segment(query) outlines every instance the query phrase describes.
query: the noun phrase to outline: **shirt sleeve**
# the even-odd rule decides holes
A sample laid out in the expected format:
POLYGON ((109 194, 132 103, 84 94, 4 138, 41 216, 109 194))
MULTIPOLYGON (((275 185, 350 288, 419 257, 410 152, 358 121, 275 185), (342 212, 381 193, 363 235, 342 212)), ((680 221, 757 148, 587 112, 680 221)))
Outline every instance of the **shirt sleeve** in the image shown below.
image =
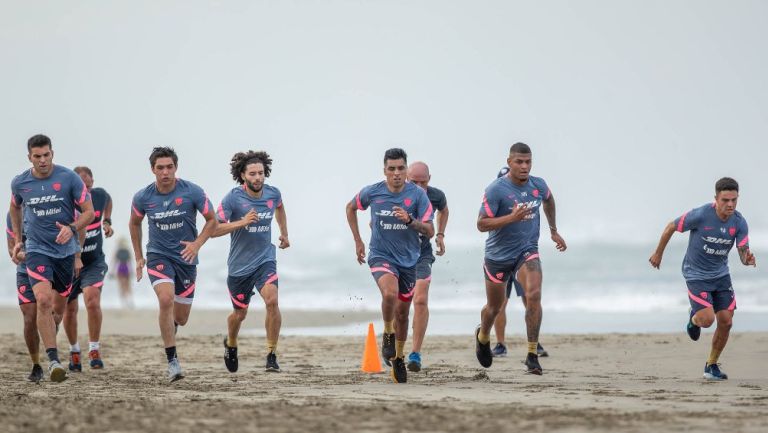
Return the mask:
POLYGON ((278 188, 274 188, 275 194, 276 194, 275 203, 275 208, 278 208, 282 206, 283 205, 281 192, 280 191, 278 188))
POLYGON ((11 183, 11 205, 19 209, 23 203, 23 197, 18 193, 17 180, 15 177, 11 183))
POLYGON ((7 239, 14 240, 15 240, 15 236, 12 230, 12 225, 10 215, 8 212, 7 217, 7 224, 6 231, 7 239))
POLYGON ((232 216, 231 194, 227 194, 221 202, 217 210, 217 217, 218 221, 222 223, 226 223, 230 221, 232 216))
POLYGON ((420 193, 418 196, 419 200, 417 208, 418 213, 418 217, 420 221, 425 222, 432 221, 434 216, 433 206, 426 193, 422 189, 417 187, 420 193))
POLYGON ((447 206, 447 199, 445 193, 442 191, 438 190, 439 192, 439 199, 437 205, 437 211, 443 211, 447 206))
POLYGON ((195 186, 193 194, 193 202, 197 210, 203 215, 207 215, 213 208, 212 204, 208 196, 201 187, 195 186))
POLYGON ((357 204, 356 205, 358 210, 366 210, 370 204, 370 193, 372 186, 366 186, 353 198, 353 202, 357 204))
POLYGON ((744 247, 749 248, 748 229, 748 225, 745 219, 741 218, 737 227, 736 238, 736 245, 740 248, 744 247))
POLYGON ((86 186, 80 177, 76 174, 73 171, 70 175, 71 180, 70 184, 70 196, 74 203, 79 206, 87 201, 91 200, 91 196, 86 186))
POLYGON ((700 208, 696 208, 684 213, 679 217, 674 220, 675 229, 679 232, 683 232, 691 230, 697 227, 701 219, 702 212, 700 208))
POLYGON ((132 202, 132 214, 142 218, 144 217, 145 211, 142 194, 139 192, 134 195, 132 202))
POLYGON ((548 185, 544 179, 538 177, 536 184, 537 190, 535 190, 539 192, 535 193, 543 200, 548 200, 551 196, 551 191, 548 185))
POLYGON ((493 188, 493 184, 487 188, 483 196, 479 214, 483 216, 490 217, 495 217, 498 212, 501 200, 500 195, 497 188, 493 188))

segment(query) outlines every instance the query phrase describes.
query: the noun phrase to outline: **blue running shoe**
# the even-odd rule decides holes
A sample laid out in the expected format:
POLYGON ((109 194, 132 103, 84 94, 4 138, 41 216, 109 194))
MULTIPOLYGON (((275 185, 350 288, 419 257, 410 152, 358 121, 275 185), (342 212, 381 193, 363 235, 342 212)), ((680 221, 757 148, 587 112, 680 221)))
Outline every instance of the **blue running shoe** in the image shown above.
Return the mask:
POLYGON ((492 353, 493 357, 506 357, 508 352, 506 346, 502 343, 497 343, 497 345, 492 349, 492 353))
POLYGON ((727 380, 728 378, 727 374, 723 373, 719 368, 719 364, 716 363, 714 364, 705 365, 705 368, 703 376, 705 379, 712 380, 727 380))
POLYGON ((419 372, 421 369, 421 357, 419 352, 411 352, 408 357, 407 369, 412 372, 419 372))

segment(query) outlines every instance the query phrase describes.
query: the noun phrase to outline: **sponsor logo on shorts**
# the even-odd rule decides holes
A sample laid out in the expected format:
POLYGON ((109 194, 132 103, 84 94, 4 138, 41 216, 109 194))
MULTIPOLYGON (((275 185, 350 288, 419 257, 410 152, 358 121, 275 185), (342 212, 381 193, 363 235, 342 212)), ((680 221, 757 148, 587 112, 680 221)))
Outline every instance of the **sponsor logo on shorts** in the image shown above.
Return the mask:
POLYGON ((499 279, 503 278, 504 274, 503 272, 499 272, 495 274, 496 278, 499 279))
POLYGON ((242 294, 237 294, 236 297, 239 301, 243 301, 245 297, 245 295, 241 293, 242 294))
POLYGON ((158 271, 162 271, 164 268, 164 264, 158 264, 156 267, 156 268, 158 271))
POLYGON ((27 288, 26 285, 21 285, 23 286, 19 286, 18 289, 19 293, 21 293, 25 292, 27 288))
POLYGON ((44 265, 38 265, 36 268, 36 269, 38 273, 42 273, 45 272, 46 268, 44 265))
POLYGON ((381 264, 383 265, 382 266, 387 268, 391 266, 387 263, 385 262, 381 264))
POLYGON ((707 299, 708 295, 708 293, 706 292, 701 292, 700 294, 701 298, 706 299, 707 299))
POLYGON ((183 284, 185 288, 189 288, 188 287, 190 284, 190 280, 186 279, 184 281, 183 279, 183 284))

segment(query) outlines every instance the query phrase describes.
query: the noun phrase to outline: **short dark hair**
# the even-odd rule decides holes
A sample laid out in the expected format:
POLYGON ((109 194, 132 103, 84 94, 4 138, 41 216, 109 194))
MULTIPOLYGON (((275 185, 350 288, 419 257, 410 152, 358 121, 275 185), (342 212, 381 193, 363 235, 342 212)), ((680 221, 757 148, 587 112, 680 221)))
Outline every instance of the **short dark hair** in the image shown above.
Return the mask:
POLYGON ((723 177, 717 181, 715 186, 716 194, 722 191, 734 191, 739 192, 739 187, 738 182, 732 178, 728 177, 723 177))
POLYGON ((80 174, 81 172, 85 172, 86 173, 90 176, 93 177, 93 175, 91 169, 86 166, 78 166, 73 169, 73 170, 75 173, 80 174))
POLYGON ((232 158, 230 164, 232 178, 240 184, 245 183, 240 174, 245 172, 248 164, 261 163, 264 168, 264 173, 265 177, 269 177, 271 173, 271 168, 272 160, 266 151, 254 151, 250 150, 247 152, 237 152, 232 158))
POLYGON ((38 134, 33 136, 28 139, 27 148, 30 153, 32 148, 38 148, 48 146, 52 149, 52 144, 50 138, 42 134, 38 134))
POLYGON ((526 154, 530 154, 532 153, 530 147, 526 144, 522 142, 517 142, 510 147, 510 154, 515 153, 526 154))
POLYGON ((386 151, 384 155, 384 163, 386 166, 387 160, 392 160, 403 159, 407 166, 407 154, 403 149, 399 148, 391 148, 386 151))
POLYGON ((150 155, 149 159, 151 166, 153 169, 157 159, 165 157, 171 157, 175 166, 178 166, 178 157, 176 153, 173 148, 169 147, 154 147, 150 155))

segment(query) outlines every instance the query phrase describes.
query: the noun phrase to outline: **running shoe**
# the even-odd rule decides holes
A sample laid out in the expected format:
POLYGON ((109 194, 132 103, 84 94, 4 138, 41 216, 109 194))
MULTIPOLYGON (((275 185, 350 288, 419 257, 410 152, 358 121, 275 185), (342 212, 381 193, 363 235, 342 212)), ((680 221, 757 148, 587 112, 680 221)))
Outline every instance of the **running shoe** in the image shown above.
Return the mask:
POLYGON ((527 369, 527 373, 531 374, 542 375, 542 368, 538 360, 538 355, 532 353, 528 353, 525 362, 527 369))
POLYGON ((407 383, 407 371, 404 359, 403 357, 397 358, 397 357, 392 359, 392 366, 391 375, 395 383, 407 383))
POLYGON ((408 357, 407 370, 414 372, 419 372, 421 369, 421 357, 419 352, 411 352, 408 357))
POLYGON ((70 352, 70 359, 68 367, 70 371, 77 372, 82 372, 81 356, 81 352, 70 352))
POLYGON ((168 362, 167 374, 170 384, 185 377, 179 362, 177 358, 173 358, 172 360, 168 362))
POLYGON ((104 366, 103 362, 100 355, 100 351, 98 350, 93 350, 89 351, 89 364, 92 369, 102 369, 104 366))
POLYGON ((67 379, 67 373, 63 366, 58 360, 50 361, 49 370, 50 380, 57 383, 62 382, 67 379))
POLYGON ((266 360, 266 371, 269 372, 280 372, 280 368, 277 362, 277 358, 275 352, 271 352, 267 355, 266 360))
POLYGON ((537 355, 540 357, 547 357, 549 356, 548 353, 543 347, 540 343, 538 343, 537 350, 537 355))
POLYGON ((718 364, 716 363, 714 364, 705 365, 703 377, 709 380, 728 380, 728 375, 721 371, 718 364))
POLYGON ((497 345, 493 348, 492 352, 492 356, 495 357, 506 357, 508 352, 506 346, 502 343, 497 343, 497 345))
POLYGON ((395 349, 395 333, 384 333, 382 337, 382 357, 387 367, 392 365, 390 360, 395 357, 396 352, 395 349))
POLYGON ((479 362, 483 367, 488 368, 492 365, 493 355, 490 346, 490 341, 484 344, 480 342, 478 337, 480 330, 480 325, 478 325, 475 331, 476 341, 476 355, 479 362))
POLYGON ((231 347, 227 345, 227 338, 225 337, 223 342, 225 349, 224 355, 224 359, 225 365, 228 370, 233 373, 238 370, 238 360, 237 347, 231 347))
POLYGON ((43 376, 43 371, 42 367, 38 364, 34 364, 32 370, 27 379, 31 382, 35 383, 39 383, 42 380, 43 376))
POLYGON ((701 332, 701 327, 700 327, 696 325, 692 322, 692 316, 693 318, 692 314, 687 325, 686 329, 687 333, 691 340, 696 341, 699 339, 701 332))

